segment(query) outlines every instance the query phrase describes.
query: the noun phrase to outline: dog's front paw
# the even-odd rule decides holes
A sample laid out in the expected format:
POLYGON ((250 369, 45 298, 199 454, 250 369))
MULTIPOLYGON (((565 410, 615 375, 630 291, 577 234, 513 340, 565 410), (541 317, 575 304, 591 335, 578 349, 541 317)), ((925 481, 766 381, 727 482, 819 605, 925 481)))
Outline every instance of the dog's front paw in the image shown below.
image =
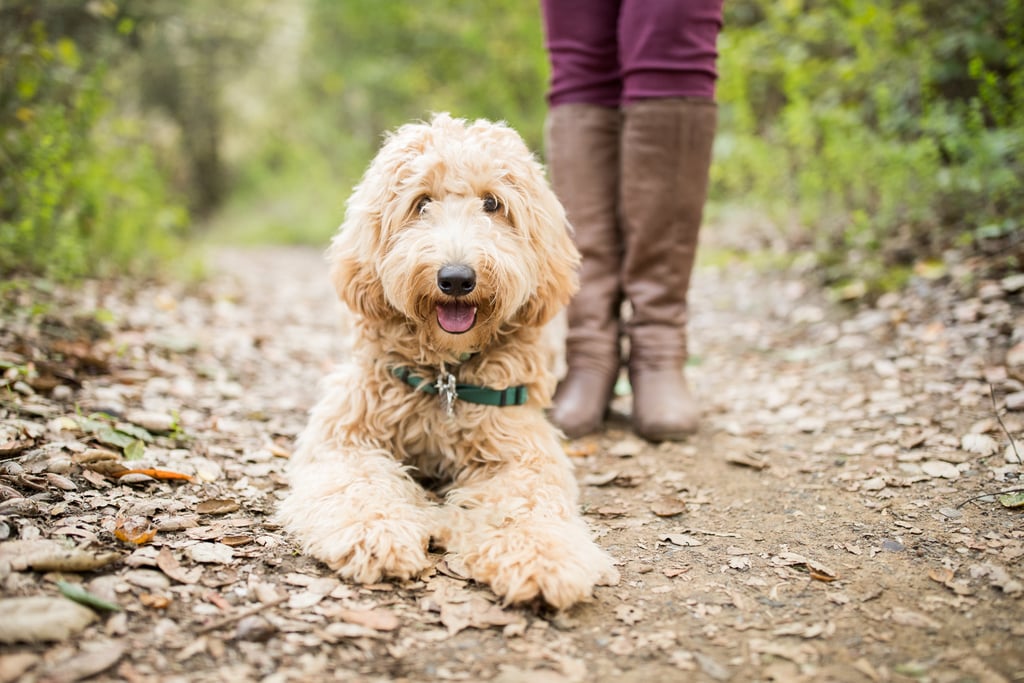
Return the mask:
POLYGON ((326 564, 343 578, 361 583, 374 583, 386 578, 407 579, 417 575, 430 564, 427 552, 429 537, 419 525, 408 521, 388 520, 376 520, 350 523, 320 538, 306 538, 304 545, 306 551, 326 564))
POLYGON ((539 597, 555 608, 562 609, 590 598, 595 585, 612 585, 618 582, 618 572, 611 557, 591 540, 586 532, 574 525, 566 524, 553 527, 515 526, 494 530, 491 536, 475 551, 467 553, 463 558, 466 568, 475 580, 489 584, 494 592, 508 604, 529 601, 539 597))

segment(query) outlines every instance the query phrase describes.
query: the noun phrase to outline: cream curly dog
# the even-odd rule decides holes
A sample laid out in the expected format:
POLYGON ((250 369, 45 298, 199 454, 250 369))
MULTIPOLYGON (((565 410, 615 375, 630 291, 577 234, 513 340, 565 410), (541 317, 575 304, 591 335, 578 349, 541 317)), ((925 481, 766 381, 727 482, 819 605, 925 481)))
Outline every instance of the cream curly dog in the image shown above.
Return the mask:
POLYGON ((563 209, 523 141, 510 127, 481 120, 469 122, 440 113, 430 123, 408 124, 390 135, 350 199, 345 220, 329 251, 334 286, 355 317, 353 361, 332 374, 290 463, 291 490, 281 506, 281 520, 308 552, 348 579, 361 582, 414 577, 430 564, 427 552, 431 541, 455 557, 476 581, 488 584, 507 604, 541 598, 562 609, 589 597, 594 586, 618 579, 611 557, 595 545, 577 509, 577 483, 556 431, 543 415, 555 385, 542 328, 575 293, 578 260, 563 209))

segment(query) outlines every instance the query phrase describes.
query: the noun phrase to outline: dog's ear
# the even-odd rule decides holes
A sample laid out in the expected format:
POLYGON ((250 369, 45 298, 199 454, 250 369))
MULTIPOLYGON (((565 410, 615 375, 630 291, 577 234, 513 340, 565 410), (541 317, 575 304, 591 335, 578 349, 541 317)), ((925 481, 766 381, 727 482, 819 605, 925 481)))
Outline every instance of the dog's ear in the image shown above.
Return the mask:
POLYGON ((572 229, 566 217, 564 209, 545 179, 539 165, 533 164, 530 175, 530 197, 523 203, 521 211, 525 214, 518 217, 539 260, 539 280, 536 292, 519 311, 518 318, 521 323, 530 326, 542 326, 552 319, 569 301, 578 289, 578 272, 580 256, 572 240, 572 229))
POLYGON ((328 259, 331 265, 331 280, 339 297, 346 306, 355 313, 367 319, 381 320, 388 317, 389 310, 379 276, 372 264, 372 258, 368 259, 363 253, 362 238, 356 233, 359 229, 351 229, 350 222, 346 222, 334 239, 328 251, 328 259))
POLYGON ((378 162, 374 161, 348 200, 345 220, 332 242, 327 254, 331 269, 331 280, 339 297, 353 312, 367 319, 382 320, 388 317, 391 311, 376 266, 380 259, 382 224, 383 216, 380 208, 385 206, 393 191, 388 185, 386 177, 374 169, 378 162))

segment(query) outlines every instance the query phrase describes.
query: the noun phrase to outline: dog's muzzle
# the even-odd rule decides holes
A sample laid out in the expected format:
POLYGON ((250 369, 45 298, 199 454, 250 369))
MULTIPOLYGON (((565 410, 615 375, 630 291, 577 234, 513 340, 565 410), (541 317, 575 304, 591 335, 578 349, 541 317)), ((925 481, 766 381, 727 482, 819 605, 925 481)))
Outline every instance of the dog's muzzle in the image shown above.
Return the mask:
POLYGON ((437 287, 444 294, 454 299, 437 304, 437 318, 439 326, 445 331, 451 334, 462 334, 471 329, 475 323, 476 319, 477 306, 464 301, 460 301, 460 298, 472 293, 476 287, 476 273, 473 268, 464 264, 446 264, 440 268, 437 274, 437 287))

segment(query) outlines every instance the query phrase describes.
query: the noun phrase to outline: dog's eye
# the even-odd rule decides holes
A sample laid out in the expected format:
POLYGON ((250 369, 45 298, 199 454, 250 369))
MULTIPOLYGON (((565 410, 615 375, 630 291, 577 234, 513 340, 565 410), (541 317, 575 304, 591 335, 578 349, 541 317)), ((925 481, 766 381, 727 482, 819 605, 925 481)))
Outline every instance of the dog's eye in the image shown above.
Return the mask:
POLYGON ((425 195, 419 198, 415 206, 416 213, 422 214, 425 209, 430 202, 431 204, 432 198, 425 195))
POLYGON ((500 202, 493 194, 488 194, 483 197, 483 208, 485 212, 492 213, 497 212, 502 207, 500 202))

